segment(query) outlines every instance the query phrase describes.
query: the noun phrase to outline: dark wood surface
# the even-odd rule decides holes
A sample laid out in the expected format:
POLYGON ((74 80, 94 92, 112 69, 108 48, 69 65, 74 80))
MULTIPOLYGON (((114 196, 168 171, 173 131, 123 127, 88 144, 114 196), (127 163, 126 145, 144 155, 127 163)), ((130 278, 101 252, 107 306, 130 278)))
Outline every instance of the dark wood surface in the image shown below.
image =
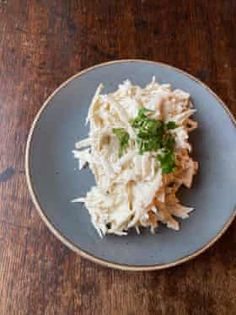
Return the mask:
POLYGON ((236 314, 236 226, 234 222, 222 238, 209 250, 194 260, 172 269, 162 271, 137 273, 117 271, 102 267, 81 258, 61 244, 49 231, 39 217, 31 201, 26 185, 24 166, 24 154, 27 135, 33 119, 46 97, 63 81, 80 70, 92 65, 105 61, 124 58, 142 58, 165 62, 184 69, 207 83, 225 102, 236 116, 236 28, 235 24, 236 0, 177 0, 173 1, 151 0, 69 0, 0 0, 0 175, 0 315, 81 314, 105 314, 110 315, 160 314, 175 315, 236 314))

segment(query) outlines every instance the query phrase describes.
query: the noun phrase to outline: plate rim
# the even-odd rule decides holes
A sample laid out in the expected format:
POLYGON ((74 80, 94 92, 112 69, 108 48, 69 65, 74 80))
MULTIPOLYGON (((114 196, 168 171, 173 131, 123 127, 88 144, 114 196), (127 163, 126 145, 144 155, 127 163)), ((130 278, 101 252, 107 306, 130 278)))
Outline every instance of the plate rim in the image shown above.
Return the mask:
POLYGON ((73 251, 83 257, 93 262, 108 267, 128 271, 148 271, 165 269, 176 266, 191 260, 204 252, 213 245, 216 241, 220 239, 234 220, 236 216, 236 208, 233 209, 231 215, 224 225, 212 239, 203 246, 190 254, 178 259, 172 261, 168 263, 147 265, 136 265, 116 263, 96 256, 82 249, 76 244, 67 238, 54 224, 47 216, 46 212, 40 204, 40 202, 34 190, 32 180, 31 182, 30 163, 30 155, 31 143, 36 125, 42 114, 49 104, 52 98, 63 88, 74 79, 94 69, 109 65, 116 63, 124 63, 128 62, 145 63, 160 65, 176 71, 190 78, 199 84, 216 98, 219 103, 223 108, 230 118, 236 128, 236 120, 230 110, 215 92, 204 83, 192 75, 185 71, 168 64, 160 62, 142 59, 120 59, 101 63, 89 67, 82 70, 68 78, 68 79, 59 85, 46 99, 41 107, 38 111, 31 125, 26 144, 25 155, 25 164, 26 180, 29 192, 34 205, 43 221, 52 233, 65 245, 73 251))

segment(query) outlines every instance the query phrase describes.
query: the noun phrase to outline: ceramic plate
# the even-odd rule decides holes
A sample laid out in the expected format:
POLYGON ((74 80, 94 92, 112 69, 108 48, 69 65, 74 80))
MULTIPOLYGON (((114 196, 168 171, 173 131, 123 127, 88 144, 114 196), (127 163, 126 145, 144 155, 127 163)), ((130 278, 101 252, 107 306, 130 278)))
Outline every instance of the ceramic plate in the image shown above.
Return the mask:
POLYGON ((32 126, 28 140, 26 156, 26 169, 28 185, 34 202, 41 216, 50 229, 63 243, 83 256, 101 264, 112 267, 131 270, 148 270, 165 268, 178 264, 196 256, 205 250, 219 238, 235 217, 236 192, 236 132, 234 119, 223 103, 210 89, 193 77, 182 71, 164 64, 139 60, 124 60, 101 64, 90 68, 75 75, 59 87, 47 100, 38 114, 32 126), (193 145, 193 156, 200 164, 199 174, 195 177, 192 189, 182 189, 180 199, 184 204, 195 207, 195 211, 191 214, 189 219, 181 221, 181 228, 178 232, 161 227, 154 236, 148 231, 144 230, 140 236, 133 231, 126 237, 108 236, 101 239, 92 225, 88 212, 83 205, 69 202, 74 198, 85 195, 94 183, 93 176, 88 169, 81 171, 77 171, 77 163, 72 154, 75 142, 87 136, 88 130, 84 123, 91 99, 99 83, 103 81, 106 93, 116 90, 119 83, 128 78, 135 84, 143 86, 149 82, 154 74, 160 83, 171 83, 172 87, 182 89, 190 93, 197 112, 194 117, 199 123, 199 129, 193 132, 191 138, 193 145))

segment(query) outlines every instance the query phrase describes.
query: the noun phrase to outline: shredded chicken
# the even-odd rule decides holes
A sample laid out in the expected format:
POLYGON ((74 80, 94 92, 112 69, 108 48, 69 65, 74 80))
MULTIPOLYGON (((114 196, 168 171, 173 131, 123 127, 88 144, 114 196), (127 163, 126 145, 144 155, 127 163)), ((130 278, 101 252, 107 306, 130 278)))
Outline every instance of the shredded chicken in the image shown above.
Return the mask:
POLYGON ((141 227, 149 227, 151 232, 155 232, 160 222, 175 230, 179 230, 179 223, 176 218, 186 219, 194 208, 181 205, 175 194, 182 185, 191 188, 193 176, 197 171, 198 165, 189 155, 192 149, 188 139, 188 133, 197 127, 197 123, 190 118, 195 112, 188 93, 180 90, 173 90, 169 84, 159 84, 154 79, 144 88, 134 85, 128 80, 124 81, 115 92, 104 95, 100 94, 104 85, 100 84, 92 100, 86 121, 90 123, 89 137, 76 143, 73 153, 75 158, 79 160, 79 170, 88 165, 94 174, 96 181, 96 186, 92 187, 85 197, 75 199, 74 202, 83 202, 90 213, 92 223, 101 237, 106 234, 127 235, 129 228, 134 227, 139 234, 141 227), (137 116, 139 109, 143 107, 152 111, 152 118, 166 122, 174 122, 178 127, 170 131, 176 141, 174 151, 176 162, 175 170, 168 174, 164 173, 153 151, 142 154, 138 151, 135 141, 136 133, 129 122, 137 116), (123 155, 119 157, 119 141, 112 131, 115 128, 122 128, 129 136, 129 144, 123 155))

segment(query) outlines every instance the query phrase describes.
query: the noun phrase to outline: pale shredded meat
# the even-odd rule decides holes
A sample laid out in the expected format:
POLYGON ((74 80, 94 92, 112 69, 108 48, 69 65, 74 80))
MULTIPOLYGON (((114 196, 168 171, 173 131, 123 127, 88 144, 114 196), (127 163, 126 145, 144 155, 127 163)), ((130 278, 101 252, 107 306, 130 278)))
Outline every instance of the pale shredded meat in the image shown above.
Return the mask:
POLYGON ((197 128, 197 122, 190 118, 195 112, 188 93, 178 89, 173 90, 169 84, 159 84, 154 79, 144 88, 133 84, 128 80, 124 81, 115 92, 107 94, 100 94, 104 85, 100 84, 91 103, 86 121, 90 123, 89 137, 75 144, 74 157, 79 160, 79 170, 88 165, 95 177, 96 186, 92 187, 85 197, 76 199, 73 201, 83 202, 90 213, 92 223, 101 236, 110 233, 121 235, 126 235, 129 229, 135 226, 137 233, 140 233, 140 227, 149 227, 153 233, 158 227, 160 222, 175 230, 179 230, 178 218, 185 219, 194 208, 181 205, 176 196, 178 189, 183 185, 190 189, 193 178, 197 171, 198 165, 190 156, 192 148, 188 140, 189 132, 197 128), (139 109, 144 107, 154 112, 152 118, 167 122, 171 121, 176 123, 178 127, 170 131, 175 139, 175 152, 176 166, 174 171, 169 174, 164 174, 159 163, 152 152, 146 152, 140 155, 135 144, 136 134, 130 123, 138 114, 139 109), (121 128, 128 133, 130 141, 126 151, 122 156, 118 156, 119 144, 116 136, 112 133, 113 128, 121 128))

